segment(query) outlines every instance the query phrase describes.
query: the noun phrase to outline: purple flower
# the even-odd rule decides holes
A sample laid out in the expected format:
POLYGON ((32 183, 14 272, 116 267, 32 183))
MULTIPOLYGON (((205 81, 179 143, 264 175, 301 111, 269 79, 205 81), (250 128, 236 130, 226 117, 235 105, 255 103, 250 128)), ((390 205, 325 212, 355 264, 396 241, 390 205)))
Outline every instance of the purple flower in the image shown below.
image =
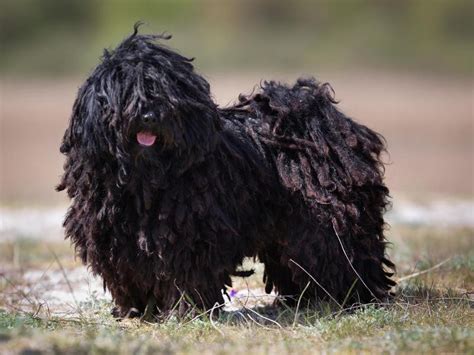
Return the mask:
POLYGON ((238 291, 233 289, 231 289, 229 294, 231 298, 235 297, 237 295, 238 291))

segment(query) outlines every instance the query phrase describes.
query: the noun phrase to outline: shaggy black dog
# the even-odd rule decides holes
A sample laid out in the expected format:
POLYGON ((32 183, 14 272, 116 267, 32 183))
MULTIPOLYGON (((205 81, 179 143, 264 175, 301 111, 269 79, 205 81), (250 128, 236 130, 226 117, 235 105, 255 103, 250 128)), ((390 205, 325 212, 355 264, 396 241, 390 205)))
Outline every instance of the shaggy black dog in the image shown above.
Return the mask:
POLYGON ((394 282, 390 280, 392 264, 385 255, 384 223, 383 214, 387 205, 388 191, 383 182, 383 167, 380 156, 384 149, 383 138, 365 126, 355 122, 336 109, 331 87, 311 79, 299 79, 293 87, 267 81, 251 96, 241 96, 235 106, 220 109, 212 100, 208 82, 195 72, 190 60, 160 44, 167 36, 141 35, 136 31, 112 51, 105 51, 101 62, 79 90, 60 150, 66 155, 65 172, 57 189, 66 190, 72 202, 64 223, 66 235, 73 243, 79 256, 94 273, 102 277, 115 302, 114 315, 121 317, 141 314, 151 305, 154 314, 165 314, 176 309, 181 314, 190 308, 207 309, 223 304, 226 287, 231 285, 231 276, 247 276, 251 272, 238 269, 245 257, 258 258, 264 265, 265 290, 283 295, 290 302, 302 296, 310 301, 327 300, 341 304, 376 301, 386 298, 394 282))

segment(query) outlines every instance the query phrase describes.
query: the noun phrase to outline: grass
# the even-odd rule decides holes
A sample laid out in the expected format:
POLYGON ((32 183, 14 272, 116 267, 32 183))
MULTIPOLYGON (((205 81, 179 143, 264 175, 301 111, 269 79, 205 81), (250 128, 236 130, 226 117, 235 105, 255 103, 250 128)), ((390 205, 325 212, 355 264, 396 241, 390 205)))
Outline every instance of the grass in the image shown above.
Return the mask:
MULTIPOLYGON (((63 269, 75 268, 70 249, 62 244, 46 244, 23 241, 0 245, 0 263, 7 266, 1 275, 0 320, 0 353, 134 353, 180 353, 256 354, 334 352, 360 353, 405 352, 428 353, 474 353, 474 265, 473 230, 398 226, 389 231, 393 245, 391 253, 398 266, 399 277, 413 275, 399 284, 394 301, 384 305, 371 305, 343 311, 322 303, 317 309, 302 305, 298 310, 261 305, 243 307, 239 310, 181 320, 172 318, 163 323, 155 324, 133 320, 117 322, 109 314, 111 303, 93 296, 79 304, 81 312, 68 315, 59 315, 47 312, 33 299, 32 307, 19 307, 19 301, 28 294, 24 291, 25 280, 22 276, 28 269, 61 269, 50 253, 55 252, 63 269), (15 256, 14 250, 19 250, 21 257, 15 256)), ((234 288, 238 290, 261 287, 261 266, 257 265, 257 275, 245 280, 236 280, 234 288)))

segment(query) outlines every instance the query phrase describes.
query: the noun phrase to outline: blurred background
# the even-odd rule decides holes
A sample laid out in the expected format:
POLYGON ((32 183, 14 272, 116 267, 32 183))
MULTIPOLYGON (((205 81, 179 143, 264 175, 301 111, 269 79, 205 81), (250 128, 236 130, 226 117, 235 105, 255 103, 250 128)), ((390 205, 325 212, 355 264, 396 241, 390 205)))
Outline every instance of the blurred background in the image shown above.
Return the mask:
POLYGON ((40 225, 59 227, 67 202, 64 195, 53 191, 62 171, 63 158, 58 149, 77 89, 97 62, 104 48, 112 48, 131 32, 135 21, 144 21, 141 32, 154 33, 167 32, 174 36, 167 44, 187 56, 196 58, 195 67, 210 81, 216 101, 222 105, 232 103, 240 93, 249 93, 263 78, 292 82, 300 75, 313 75, 321 81, 331 82, 341 107, 348 115, 380 132, 386 137, 390 154, 387 158, 387 182, 394 198, 393 220, 402 219, 417 223, 421 221, 474 224, 473 197, 473 38, 473 2, 466 0, 322 0, 318 1, 234 0, 227 1, 77 0, 0 0, 1 79, 0 176, 0 231, 3 237, 18 233, 28 235, 40 225))
MULTIPOLYGON (((250 93, 261 80, 272 79, 293 83, 298 76, 311 75, 333 86, 340 108, 351 117, 383 134, 388 142, 386 181, 391 191, 393 208, 387 213, 388 253, 397 266, 396 279, 403 277, 397 294, 420 298, 420 303, 410 309, 423 314, 417 318, 411 313, 383 316, 384 322, 363 321, 361 328, 376 327, 384 344, 390 344, 395 333, 409 324, 415 333, 406 333, 407 344, 419 338, 419 330, 431 326, 425 315, 431 316, 436 330, 451 326, 466 331, 474 294, 474 119, 473 114, 474 0, 226 0, 66 0, 0 0, 0 354, 6 338, 5 327, 12 328, 12 339, 25 339, 27 346, 23 352, 15 348, 16 340, 7 342, 19 353, 34 353, 34 343, 62 344, 64 339, 72 339, 82 345, 93 342, 88 334, 104 334, 108 342, 123 344, 108 335, 87 327, 82 328, 87 337, 74 329, 73 336, 60 334, 55 342, 46 337, 51 325, 34 339, 28 331, 22 336, 23 318, 9 318, 17 313, 38 316, 83 319, 84 312, 100 315, 93 324, 103 324, 110 307, 110 294, 104 293, 102 281, 92 277, 75 257, 61 227, 68 204, 65 194, 53 191, 62 173, 63 160, 59 148, 77 90, 98 62, 104 48, 113 48, 132 31, 135 22, 143 20, 142 33, 168 33, 174 36, 167 44, 187 57, 195 57, 195 66, 210 82, 215 100, 221 105, 229 105, 242 93, 250 93), (427 300, 440 300, 441 294, 449 300, 439 306, 444 312, 442 318, 427 300), (459 315, 458 300, 466 300, 466 315, 459 315), (393 328, 387 328, 386 319, 390 319, 393 328)), ((263 266, 256 265, 257 273, 249 280, 234 280, 233 302, 250 301, 249 305, 270 304, 261 284, 263 266)), ((443 338, 437 330, 426 338, 430 345, 443 338)), ((195 338, 175 333, 172 343, 195 338)), ((458 339, 457 333, 447 328, 448 339, 458 339)), ((425 349, 414 342, 414 352, 425 349)), ((141 343, 143 338, 133 333, 133 339, 141 343)), ((161 333, 152 333, 161 341, 161 333)), ((463 352, 447 348, 446 352, 463 352)))

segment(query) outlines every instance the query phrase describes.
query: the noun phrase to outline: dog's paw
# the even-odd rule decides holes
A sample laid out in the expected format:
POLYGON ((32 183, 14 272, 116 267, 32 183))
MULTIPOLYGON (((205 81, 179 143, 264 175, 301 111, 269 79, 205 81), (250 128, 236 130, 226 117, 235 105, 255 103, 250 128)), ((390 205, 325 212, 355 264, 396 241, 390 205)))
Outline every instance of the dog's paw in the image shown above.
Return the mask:
POLYGON ((133 308, 125 308, 117 306, 114 306, 111 311, 111 315, 119 320, 123 319, 132 318, 136 318, 142 316, 141 312, 137 309, 132 307, 133 308))

